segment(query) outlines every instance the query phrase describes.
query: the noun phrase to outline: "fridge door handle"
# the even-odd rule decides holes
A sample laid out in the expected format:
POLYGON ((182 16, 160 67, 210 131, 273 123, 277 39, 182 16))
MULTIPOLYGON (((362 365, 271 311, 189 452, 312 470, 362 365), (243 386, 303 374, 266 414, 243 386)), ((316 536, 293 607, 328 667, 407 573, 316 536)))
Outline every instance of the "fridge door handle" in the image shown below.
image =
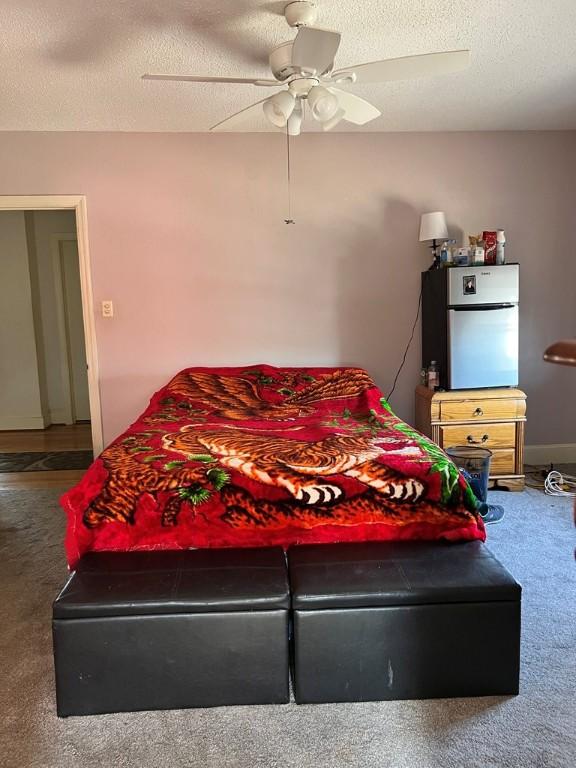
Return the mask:
POLYGON ((474 305, 472 304, 468 305, 452 306, 448 308, 457 312, 486 311, 494 311, 516 307, 516 305, 512 303, 502 303, 500 304, 484 304, 486 305, 478 304, 474 305))

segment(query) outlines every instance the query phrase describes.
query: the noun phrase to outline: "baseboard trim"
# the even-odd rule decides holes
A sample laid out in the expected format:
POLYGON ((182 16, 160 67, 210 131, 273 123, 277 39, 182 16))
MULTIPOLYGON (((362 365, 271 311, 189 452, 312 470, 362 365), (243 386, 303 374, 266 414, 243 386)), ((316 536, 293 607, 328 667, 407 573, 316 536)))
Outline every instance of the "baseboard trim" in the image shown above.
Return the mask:
POLYGON ((56 409, 50 409, 49 414, 50 424, 54 424, 63 425, 61 424, 69 425, 75 423, 71 420, 67 411, 63 408, 56 409))
POLYGON ((28 417, 11 417, 5 418, 0 421, 0 431, 34 430, 42 430, 46 428, 46 424, 43 416, 28 417))
POLYGON ((535 465, 542 464, 546 465, 552 463, 576 463, 576 443, 570 444, 553 444, 525 446, 525 463, 535 465))

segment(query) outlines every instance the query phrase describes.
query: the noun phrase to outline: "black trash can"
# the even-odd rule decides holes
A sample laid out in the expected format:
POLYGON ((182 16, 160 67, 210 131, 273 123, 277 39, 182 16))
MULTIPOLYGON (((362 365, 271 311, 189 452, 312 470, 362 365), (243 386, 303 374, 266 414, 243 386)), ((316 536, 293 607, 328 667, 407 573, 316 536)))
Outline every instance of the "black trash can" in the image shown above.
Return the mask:
POLYGON ((445 450, 447 454, 457 467, 463 471, 475 495, 480 502, 487 502, 488 483, 490 468, 491 451, 485 448, 474 446, 455 446, 445 450))

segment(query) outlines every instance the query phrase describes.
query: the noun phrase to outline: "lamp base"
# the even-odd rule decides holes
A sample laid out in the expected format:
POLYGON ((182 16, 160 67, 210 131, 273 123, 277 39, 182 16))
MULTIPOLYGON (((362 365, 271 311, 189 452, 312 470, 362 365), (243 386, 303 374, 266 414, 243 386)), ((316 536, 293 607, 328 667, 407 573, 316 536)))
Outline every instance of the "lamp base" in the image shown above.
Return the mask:
POLYGON ((441 268, 441 262, 437 247, 437 242, 435 238, 430 246, 433 259, 433 261, 429 268, 428 272, 429 271, 441 268))

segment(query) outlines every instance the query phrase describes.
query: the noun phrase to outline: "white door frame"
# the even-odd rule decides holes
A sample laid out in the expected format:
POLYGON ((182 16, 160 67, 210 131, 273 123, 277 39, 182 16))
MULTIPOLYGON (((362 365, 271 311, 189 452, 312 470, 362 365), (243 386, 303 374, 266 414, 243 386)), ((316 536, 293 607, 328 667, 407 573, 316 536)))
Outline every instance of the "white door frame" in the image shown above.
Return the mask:
POLYGON ((91 272, 87 232, 87 218, 86 197, 82 195, 22 195, 4 196, 0 195, 0 210, 32 211, 37 210, 74 210, 76 219, 83 317, 88 372, 88 381, 93 451, 97 456, 103 449, 103 436, 96 337, 91 272))
POLYGON ((52 234, 50 240, 50 248, 51 252, 56 300, 56 309, 60 354, 61 383, 64 400, 64 416, 66 424, 74 424, 74 418, 73 397, 70 366, 70 356, 63 287, 62 263, 60 245, 62 241, 77 241, 77 234, 62 233, 64 234, 52 234))

